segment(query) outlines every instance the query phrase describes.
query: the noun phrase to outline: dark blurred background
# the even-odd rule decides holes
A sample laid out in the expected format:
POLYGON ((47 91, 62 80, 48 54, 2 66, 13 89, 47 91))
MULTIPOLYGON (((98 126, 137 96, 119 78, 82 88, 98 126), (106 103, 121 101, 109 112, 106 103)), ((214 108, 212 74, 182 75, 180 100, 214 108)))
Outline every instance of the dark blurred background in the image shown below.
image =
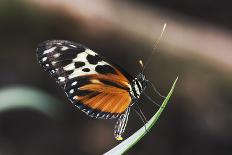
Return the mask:
MULTIPOLYGON (((39 65, 36 59, 35 49, 40 42, 51 39, 61 39, 74 41, 80 43, 109 58, 126 69, 130 74, 135 75, 139 73, 140 67, 138 63, 140 59, 146 61, 162 29, 163 24, 167 22, 167 27, 158 49, 154 54, 151 62, 146 70, 146 77, 153 82, 162 94, 166 94, 175 78, 179 75, 179 80, 171 100, 157 124, 137 145, 126 153, 130 155, 152 154, 175 155, 187 154, 192 155, 203 155, 232 154, 232 123, 231 106, 232 98, 231 94, 232 86, 232 18, 231 3, 225 0, 217 1, 201 0, 126 0, 122 1, 104 0, 89 1, 79 0, 0 0, 0 73, 0 94, 10 88, 37 90, 47 94, 60 101, 53 108, 52 116, 44 113, 39 110, 25 106, 19 97, 8 93, 3 94, 5 98, 18 100, 23 106, 4 108, 3 106, 7 99, 0 98, 0 155, 62 155, 66 154, 73 155, 81 154, 88 155, 102 154, 117 144, 113 136, 114 120, 102 120, 89 118, 84 113, 73 107, 66 98, 64 93, 55 82, 39 65)), ((128 137, 143 125, 138 116, 132 111, 124 137, 128 137)), ((140 106, 148 119, 155 113, 157 107, 145 99, 141 99, 140 106)), ((149 88, 147 91, 154 100, 161 102, 160 98, 149 88)), ((32 95, 22 95, 21 98, 26 100, 32 95)), ((46 101, 38 99, 34 104, 41 103, 46 101)))

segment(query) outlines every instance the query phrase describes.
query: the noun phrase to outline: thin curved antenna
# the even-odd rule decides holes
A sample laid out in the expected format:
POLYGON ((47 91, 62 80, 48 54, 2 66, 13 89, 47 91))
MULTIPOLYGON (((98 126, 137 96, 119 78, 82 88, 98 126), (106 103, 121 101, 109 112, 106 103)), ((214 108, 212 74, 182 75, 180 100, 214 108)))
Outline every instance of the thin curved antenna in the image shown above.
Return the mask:
POLYGON ((146 67, 149 63, 151 60, 151 58, 154 53, 158 48, 158 45, 160 41, 161 40, 166 27, 166 23, 165 23, 162 30, 160 35, 158 39, 155 43, 154 46, 153 51, 148 58, 148 61, 147 59, 146 63, 143 68, 142 73, 144 71, 146 67))

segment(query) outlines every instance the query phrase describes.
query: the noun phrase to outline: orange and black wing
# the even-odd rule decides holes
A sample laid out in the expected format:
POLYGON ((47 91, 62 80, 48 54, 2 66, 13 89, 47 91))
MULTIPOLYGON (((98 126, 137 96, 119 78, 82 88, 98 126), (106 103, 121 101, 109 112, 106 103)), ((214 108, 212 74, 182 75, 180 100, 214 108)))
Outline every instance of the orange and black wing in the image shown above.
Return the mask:
POLYGON ((111 62, 105 58, 82 45, 73 42, 58 40, 53 40, 41 43, 37 49, 38 61, 46 71, 48 71, 52 77, 54 77, 64 90, 68 97, 71 102, 77 107, 83 111, 88 115, 92 117, 101 118, 112 118, 117 117, 124 112, 129 106, 132 100, 129 92, 131 88, 130 83, 132 77, 119 67, 115 65, 111 62))

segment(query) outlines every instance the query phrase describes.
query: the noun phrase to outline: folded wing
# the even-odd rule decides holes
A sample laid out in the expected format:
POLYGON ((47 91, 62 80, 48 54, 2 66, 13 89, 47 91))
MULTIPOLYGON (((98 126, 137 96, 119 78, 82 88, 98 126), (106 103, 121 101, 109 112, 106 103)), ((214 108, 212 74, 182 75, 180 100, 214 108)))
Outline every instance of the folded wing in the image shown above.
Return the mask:
POLYGON ((73 42, 61 40, 52 40, 41 43, 37 49, 37 54, 38 60, 42 67, 52 76, 65 91, 68 97, 73 104, 80 109, 90 116, 98 118, 110 118, 117 117, 121 114, 127 109, 131 102, 131 98, 129 93, 130 89, 130 82, 131 76, 124 71, 119 67, 115 65, 105 58, 84 46, 73 42))

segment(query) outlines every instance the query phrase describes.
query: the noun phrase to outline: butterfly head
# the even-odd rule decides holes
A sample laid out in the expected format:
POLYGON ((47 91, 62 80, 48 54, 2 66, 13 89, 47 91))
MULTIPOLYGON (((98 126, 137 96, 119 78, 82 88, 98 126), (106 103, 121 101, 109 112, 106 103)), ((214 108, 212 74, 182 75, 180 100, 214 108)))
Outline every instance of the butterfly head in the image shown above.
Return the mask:
POLYGON ((136 76, 137 79, 140 83, 142 87, 142 91, 145 90, 146 87, 148 83, 148 81, 143 73, 141 73, 136 76))

